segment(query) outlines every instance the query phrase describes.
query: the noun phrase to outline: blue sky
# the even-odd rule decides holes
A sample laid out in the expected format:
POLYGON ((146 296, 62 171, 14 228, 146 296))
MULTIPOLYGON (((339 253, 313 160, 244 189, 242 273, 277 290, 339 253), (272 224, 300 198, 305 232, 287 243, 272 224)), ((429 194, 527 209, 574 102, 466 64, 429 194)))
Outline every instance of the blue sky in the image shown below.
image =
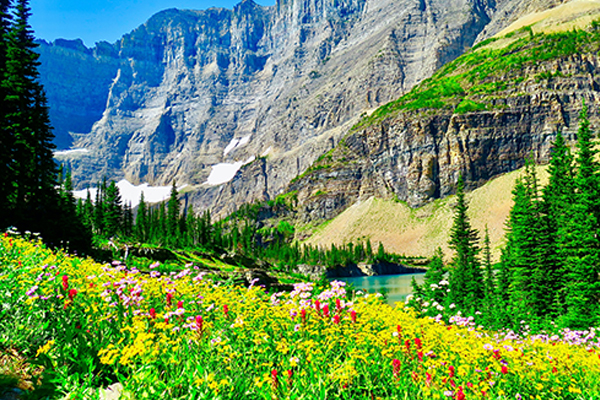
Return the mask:
MULTIPOLYGON (((112 43, 119 39, 122 35, 129 32, 146 21, 155 13, 168 8, 191 9, 205 9, 213 6, 231 8, 240 1, 234 0, 30 0, 32 15, 30 22, 35 32, 36 37, 50 41, 60 38, 72 39, 81 38, 88 47, 93 46, 96 42, 104 40, 112 43)), ((266 5, 273 5, 276 0, 254 0, 257 4, 266 5)))

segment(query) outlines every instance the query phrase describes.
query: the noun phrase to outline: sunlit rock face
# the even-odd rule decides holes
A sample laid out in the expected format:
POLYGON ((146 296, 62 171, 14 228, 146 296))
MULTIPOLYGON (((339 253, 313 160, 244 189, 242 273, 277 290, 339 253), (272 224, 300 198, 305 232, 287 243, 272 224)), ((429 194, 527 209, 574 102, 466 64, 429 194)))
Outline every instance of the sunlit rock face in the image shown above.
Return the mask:
POLYGON ((105 177, 137 184, 170 185, 173 180, 196 188, 187 197, 200 209, 211 209, 224 214, 243 202, 273 197, 324 153, 335 146, 362 113, 395 99, 486 35, 495 33, 518 15, 514 1, 442 0, 278 0, 274 6, 264 7, 245 0, 231 10, 216 8, 200 11, 170 9, 159 13, 114 44, 100 43, 88 50, 80 41, 41 42, 41 79, 48 93, 51 116, 59 148, 83 148, 89 151, 62 154, 56 158, 72 167, 75 185, 80 189, 105 177), (213 166, 239 165, 239 170, 227 179, 214 180, 213 166))

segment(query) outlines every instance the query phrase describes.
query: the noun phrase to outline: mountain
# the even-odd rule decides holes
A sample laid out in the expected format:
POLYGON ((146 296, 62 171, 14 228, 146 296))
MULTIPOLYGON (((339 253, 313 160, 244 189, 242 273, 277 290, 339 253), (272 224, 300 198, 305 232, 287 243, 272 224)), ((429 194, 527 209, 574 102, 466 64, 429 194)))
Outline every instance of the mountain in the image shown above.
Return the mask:
POLYGON ((451 218, 448 196, 454 193, 458 176, 462 175, 470 189, 478 188, 495 177, 503 176, 501 183, 491 181, 495 191, 485 190, 484 201, 478 201, 476 191, 472 193, 478 205, 477 228, 490 224, 493 245, 502 242, 503 223, 508 212, 514 175, 504 175, 520 168, 528 156, 541 165, 548 161, 552 143, 559 129, 574 146, 579 122, 579 115, 585 104, 593 127, 600 128, 600 22, 600 2, 574 1, 544 12, 527 15, 500 34, 483 42, 443 67, 408 93, 365 116, 342 138, 336 147, 318 158, 304 173, 292 180, 285 193, 274 200, 273 213, 266 213, 265 224, 271 219, 287 219, 301 228, 297 237, 314 244, 325 245, 366 237, 391 249, 409 254, 431 255, 436 246, 446 243, 445 231, 451 218), (277 211, 277 203, 285 204, 284 211, 277 211), (533 25, 521 23, 534 20, 533 25))
POLYGON ((232 10, 214 8, 202 11, 168 9, 157 14, 115 44, 99 43, 90 50, 79 41, 40 42, 41 78, 48 94, 51 115, 59 147, 81 148, 85 151, 63 153, 56 158, 71 166, 76 187, 81 188, 102 178, 167 185, 173 180, 189 186, 187 199, 200 210, 210 208, 222 216, 236 208, 241 202, 273 198, 284 190, 292 179, 307 170, 320 155, 335 147, 362 115, 402 95, 476 43, 496 33, 528 11, 546 9, 554 1, 435 0, 278 0, 274 6, 266 7, 244 0, 232 10))

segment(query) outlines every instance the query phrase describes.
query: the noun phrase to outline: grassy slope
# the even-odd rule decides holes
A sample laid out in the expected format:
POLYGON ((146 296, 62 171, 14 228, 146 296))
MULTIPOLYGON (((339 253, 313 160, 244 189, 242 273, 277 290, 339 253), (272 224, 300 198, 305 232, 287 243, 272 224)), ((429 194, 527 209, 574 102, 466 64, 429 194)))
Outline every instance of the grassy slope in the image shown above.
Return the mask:
MULTIPOLYGON (((316 245, 329 245, 333 243, 339 244, 364 237, 370 238, 372 242, 382 242, 387 250, 397 253, 416 256, 431 256, 436 247, 441 246, 446 254, 450 254, 447 244, 452 221, 455 195, 433 202, 421 208, 413 209, 402 203, 374 198, 356 204, 331 221, 323 225, 307 242, 316 245)), ((512 204, 512 190, 516 178, 522 174, 522 169, 491 180, 483 186, 467 194, 469 205, 469 214, 473 226, 483 234, 486 224, 488 225, 491 242, 495 257, 499 257, 504 235, 504 225, 512 204)), ((538 175, 543 183, 547 181, 546 167, 538 167, 538 175)))
POLYGON ((511 32, 513 32, 527 26, 531 27, 534 33, 552 33, 574 29, 584 29, 593 21, 600 17, 600 0, 573 0, 545 11, 532 13, 522 17, 498 33, 495 37, 501 37, 511 32))
MULTIPOLYGON (((362 119, 353 129, 357 129, 377 124, 403 110, 444 110, 460 114, 470 112, 496 109, 505 105, 495 102, 495 99, 522 95, 523 83, 532 80, 539 82, 563 75, 552 62, 575 54, 594 53, 600 51, 600 30, 597 22, 584 27, 588 30, 574 30, 562 31, 559 27, 567 28, 572 26, 567 15, 566 21, 551 23, 552 19, 543 19, 533 27, 548 21, 552 26, 551 33, 543 33, 544 29, 533 30, 529 25, 513 31, 502 37, 497 37, 484 41, 457 59, 447 64, 404 96, 377 109, 370 115, 362 119), (539 67, 547 64, 538 75, 525 77, 523 71, 535 66, 539 67)), ((590 16, 600 17, 600 2, 594 10, 589 10, 590 16)), ((579 21, 588 21, 591 17, 579 21)))

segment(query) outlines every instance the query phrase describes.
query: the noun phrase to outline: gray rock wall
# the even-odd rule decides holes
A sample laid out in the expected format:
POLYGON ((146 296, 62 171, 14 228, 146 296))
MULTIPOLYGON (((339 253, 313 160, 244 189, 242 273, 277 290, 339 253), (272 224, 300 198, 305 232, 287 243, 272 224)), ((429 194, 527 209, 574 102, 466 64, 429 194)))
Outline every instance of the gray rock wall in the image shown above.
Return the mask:
POLYGON ((71 164, 76 187, 82 187, 106 176, 110 179, 126 178, 133 183, 170 184, 173 180, 195 186, 194 202, 200 210, 208 208, 228 210, 240 202, 272 197, 280 193, 293 178, 308 168, 319 155, 334 147, 361 113, 398 97, 470 46, 489 22, 496 3, 473 0, 282 0, 270 7, 261 7, 248 0, 229 10, 215 8, 204 11, 165 10, 112 45, 103 43, 90 50, 75 42, 58 42, 41 45, 42 80, 49 94, 51 115, 61 145, 70 143, 68 132, 74 132, 72 146, 86 148, 90 152, 62 157, 61 161, 71 164), (266 160, 248 181, 241 171, 231 183, 218 188, 202 186, 215 164, 234 162, 265 154, 266 160), (224 149, 234 140, 250 136, 248 143, 225 153, 224 149))

